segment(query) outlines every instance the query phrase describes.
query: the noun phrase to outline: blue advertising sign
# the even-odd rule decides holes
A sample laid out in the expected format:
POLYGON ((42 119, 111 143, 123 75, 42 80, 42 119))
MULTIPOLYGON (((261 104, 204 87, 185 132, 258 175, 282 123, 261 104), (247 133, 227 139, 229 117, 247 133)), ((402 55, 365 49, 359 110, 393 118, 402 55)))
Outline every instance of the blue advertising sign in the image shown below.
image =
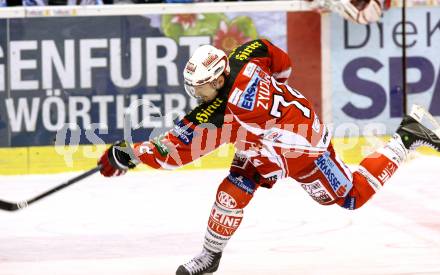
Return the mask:
MULTIPOLYGON (((97 135, 106 143, 122 138, 124 112, 131 102, 141 99, 149 100, 158 107, 162 114, 167 112, 182 113, 189 108, 186 97, 182 93, 180 82, 180 73, 189 54, 189 47, 201 42, 189 40, 180 45, 170 38, 164 37, 159 29, 151 26, 149 18, 140 16, 128 17, 41 18, 10 20, 10 97, 5 100, 11 132, 11 146, 44 145, 53 144, 58 131, 69 124, 67 132, 78 128, 97 135), (31 132, 34 138, 29 138, 31 132)), ((138 139, 147 134, 145 129, 149 127, 162 127, 161 122, 149 120, 144 122, 142 131, 134 131, 133 135, 138 139)), ((137 108, 132 112, 133 124, 139 124, 141 113, 148 114, 154 111, 147 109, 137 108)), ((91 142, 83 132, 80 143, 91 142)))
MULTIPOLYGON (((7 19, 0 19, 0 102, 4 102, 7 96, 6 69, 7 59, 8 54, 7 40, 6 42, 7 36, 7 28, 6 30, 7 23, 7 19)), ((0 103, 0 144, 8 144, 9 140, 8 133, 8 123, 5 105, 0 103)))
POLYGON ((147 140, 152 131, 171 129, 175 118, 181 117, 197 104, 184 93, 182 71, 190 55, 198 46, 211 43, 227 51, 243 43, 263 35, 282 47, 286 47, 285 33, 275 32, 271 35, 269 29, 274 28, 285 31, 285 12, 268 23, 274 14, 225 14, 152 15, 138 16, 57 17, 9 19, 9 31, 5 34, 4 21, 0 21, 0 80, 0 98, 5 94, 0 103, 0 124, 9 130, 0 139, 0 147, 17 146, 52 145, 62 137, 64 143, 74 138, 81 144, 112 142, 124 138, 124 113, 130 114, 132 128, 130 132, 132 141, 147 140), (8 73, 5 71, 7 55, 9 59, 8 73), (7 77, 9 86, 1 88, 7 77), (256 23, 260 17, 265 24, 256 23))

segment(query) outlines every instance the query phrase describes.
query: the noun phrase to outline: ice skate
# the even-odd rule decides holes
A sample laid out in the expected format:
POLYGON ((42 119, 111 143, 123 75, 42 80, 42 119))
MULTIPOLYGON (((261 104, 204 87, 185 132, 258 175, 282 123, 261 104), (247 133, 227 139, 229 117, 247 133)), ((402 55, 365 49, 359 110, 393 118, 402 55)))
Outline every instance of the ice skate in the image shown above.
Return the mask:
POLYGON ((176 275, 194 275, 211 274, 217 270, 219 265, 222 254, 221 252, 216 253, 203 248, 203 251, 197 256, 187 263, 180 266, 179 267, 176 272, 176 275))
POLYGON ((432 148, 440 152, 440 125, 424 108, 414 104, 410 115, 406 115, 403 119, 399 127, 396 132, 401 139, 405 148, 409 150, 413 150, 421 146, 427 146, 432 148))

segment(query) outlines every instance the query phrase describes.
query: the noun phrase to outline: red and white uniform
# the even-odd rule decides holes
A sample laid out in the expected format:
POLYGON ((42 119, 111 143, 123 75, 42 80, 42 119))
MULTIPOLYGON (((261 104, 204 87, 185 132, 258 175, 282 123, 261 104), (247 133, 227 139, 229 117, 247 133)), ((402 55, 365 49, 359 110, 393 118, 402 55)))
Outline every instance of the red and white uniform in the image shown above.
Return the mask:
POLYGON ((398 163, 378 153, 377 158, 364 161, 359 172, 353 174, 336 155, 331 144, 331 134, 313 110, 312 104, 298 91, 284 83, 290 75, 291 65, 287 54, 264 39, 249 42, 235 49, 229 56, 231 71, 217 97, 211 102, 199 105, 175 125, 174 129, 153 141, 136 144, 135 149, 141 161, 154 168, 173 169, 191 162, 199 157, 207 154, 224 143, 234 143, 237 150, 229 174, 220 185, 208 224, 208 230, 205 240, 205 246, 214 251, 221 251, 229 238, 239 226, 243 215, 243 209, 248 203, 259 186, 270 187, 280 178, 290 177, 298 181, 311 197, 318 202, 325 205, 336 203, 349 209, 355 209, 367 201, 384 182, 380 182, 379 175, 385 170, 391 175, 396 170, 398 163))

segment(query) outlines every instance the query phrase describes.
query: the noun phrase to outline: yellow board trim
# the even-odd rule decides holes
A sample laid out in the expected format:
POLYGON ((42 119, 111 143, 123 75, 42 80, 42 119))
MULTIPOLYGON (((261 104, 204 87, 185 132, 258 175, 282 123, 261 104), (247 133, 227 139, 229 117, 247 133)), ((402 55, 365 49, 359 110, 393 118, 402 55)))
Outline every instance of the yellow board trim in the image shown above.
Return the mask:
MULTIPOLYGON (((0 148, 0 175, 39 174, 58 173, 85 170, 92 168, 96 165, 97 160, 109 145, 81 145, 77 146, 44 146, 30 147, 0 148)), ((389 136, 383 137, 366 137, 344 138, 333 138, 332 142, 336 151, 343 160, 348 164, 358 164, 366 156, 382 146, 389 140, 389 136)), ((224 145, 215 151, 189 165, 179 168, 183 170, 206 169, 228 169, 234 154, 234 147, 231 145, 224 145)), ((429 148, 422 148, 418 151, 424 154, 440 156, 440 154, 429 148)), ((145 165, 140 165, 135 170, 145 170, 152 169, 145 165)))
MULTIPOLYGON (((339 138, 333 138, 332 141, 335 150, 341 159, 347 164, 355 165, 360 163, 364 158, 378 149, 382 147, 390 140, 391 136, 368 136, 366 137, 361 137, 339 138)), ((440 153, 428 147, 422 147, 417 149, 417 152, 426 155, 431 155, 440 156, 440 153)))

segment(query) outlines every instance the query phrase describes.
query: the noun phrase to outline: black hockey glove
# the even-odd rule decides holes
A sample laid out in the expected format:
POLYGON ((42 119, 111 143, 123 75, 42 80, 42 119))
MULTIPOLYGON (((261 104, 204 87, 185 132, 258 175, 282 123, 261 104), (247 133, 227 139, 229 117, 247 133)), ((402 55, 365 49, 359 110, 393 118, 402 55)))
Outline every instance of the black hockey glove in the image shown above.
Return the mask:
POLYGON ((117 141, 105 151, 98 162, 101 167, 100 173, 104 176, 107 177, 117 176, 125 174, 128 170, 134 168, 139 162, 134 155, 131 146, 125 141, 117 141))

